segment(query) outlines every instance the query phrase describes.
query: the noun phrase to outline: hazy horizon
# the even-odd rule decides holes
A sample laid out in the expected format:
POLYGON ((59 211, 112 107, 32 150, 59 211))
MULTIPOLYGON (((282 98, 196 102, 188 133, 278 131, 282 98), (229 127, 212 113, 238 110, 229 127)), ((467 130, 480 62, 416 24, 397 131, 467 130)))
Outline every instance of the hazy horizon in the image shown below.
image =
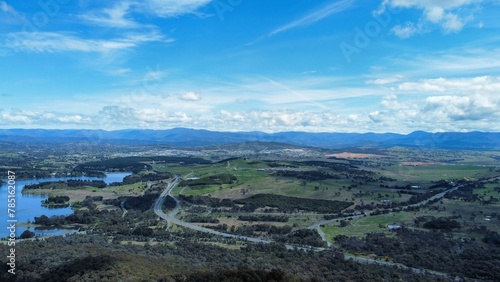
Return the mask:
POLYGON ((202 131, 218 132, 223 133, 243 133, 256 132, 268 134, 274 134, 294 132, 307 133, 345 134, 392 134, 409 135, 413 133, 422 132, 434 134, 445 133, 473 133, 477 132, 482 133, 500 133, 500 131, 483 131, 479 130, 463 131, 434 131, 416 130, 408 132, 399 132, 383 131, 379 132, 369 131, 362 132, 348 131, 314 131, 292 130, 275 131, 255 130, 215 130, 201 128, 181 127, 174 127, 172 128, 157 129, 141 128, 108 129, 94 128, 87 129, 85 128, 68 128, 64 129, 50 128, 0 128, 0 130, 33 130, 56 131, 104 131, 108 132, 127 131, 166 131, 178 129, 202 131))

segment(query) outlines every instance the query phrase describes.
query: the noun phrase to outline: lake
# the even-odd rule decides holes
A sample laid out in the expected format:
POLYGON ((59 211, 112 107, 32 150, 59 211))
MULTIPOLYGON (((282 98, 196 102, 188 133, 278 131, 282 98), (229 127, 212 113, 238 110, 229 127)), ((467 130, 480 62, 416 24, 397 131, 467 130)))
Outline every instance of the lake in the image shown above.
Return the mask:
MULTIPOLYGON (((70 207, 64 208, 49 208, 41 206, 41 201, 47 199, 47 196, 31 195, 23 195, 21 192, 25 185, 51 181, 63 181, 71 179, 86 180, 102 180, 108 184, 114 182, 121 182, 125 176, 132 174, 128 172, 118 172, 116 173, 107 173, 106 178, 88 177, 78 177, 47 178, 26 180, 16 180, 16 205, 15 209, 17 222, 16 235, 19 236, 28 228, 19 226, 20 223, 25 223, 29 221, 34 221, 34 217, 45 215, 49 217, 55 215, 68 215, 73 212, 70 207)), ((8 193, 8 183, 0 186, 0 239, 9 235, 7 228, 9 225, 7 221, 8 219, 8 209, 7 205, 8 193)), ((69 230, 61 229, 53 229, 47 230, 29 229, 39 235, 61 235, 67 233, 69 230)), ((3 181, 7 181, 6 177, 2 177, 3 181)))

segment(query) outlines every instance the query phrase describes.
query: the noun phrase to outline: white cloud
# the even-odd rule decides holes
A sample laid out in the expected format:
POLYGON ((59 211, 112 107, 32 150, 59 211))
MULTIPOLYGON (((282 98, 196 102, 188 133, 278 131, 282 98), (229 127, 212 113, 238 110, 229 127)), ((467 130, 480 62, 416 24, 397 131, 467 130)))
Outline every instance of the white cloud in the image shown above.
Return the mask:
POLYGON ((127 74, 131 72, 131 69, 129 68, 118 68, 120 69, 116 69, 108 71, 108 74, 112 76, 122 76, 127 74))
POLYGON ((320 8, 301 18, 280 27, 276 29, 269 33, 269 36, 274 36, 282 32, 295 28, 310 25, 323 19, 333 14, 335 14, 347 9, 353 4, 354 0, 344 0, 340 1, 337 1, 320 8))
POLYGON ((385 108, 394 110, 398 110, 409 109, 411 106, 404 103, 399 102, 397 96, 393 94, 392 94, 385 96, 380 104, 385 108))
POLYGON ((186 123, 192 121, 192 118, 187 114, 183 112, 170 112, 166 110, 158 108, 138 108, 115 106, 106 106, 101 109, 95 117, 97 128, 105 128, 116 129, 144 127, 153 128, 163 128, 167 126, 186 126, 186 123))
POLYGON ((500 120, 500 77, 481 76, 481 77, 424 79, 417 81, 399 83, 400 96, 406 96, 412 94, 411 98, 400 100, 396 95, 392 94, 384 97, 380 104, 384 109, 370 112, 368 116, 377 127, 385 126, 389 128, 410 128, 422 130, 436 131, 438 129, 442 131, 468 131, 472 130, 493 131, 500 131, 500 124, 496 121, 500 120))
POLYGON ((142 26, 127 15, 130 11, 132 3, 131 1, 124 1, 118 3, 113 7, 104 9, 90 13, 85 14, 80 16, 81 19, 88 23, 100 26, 108 27, 123 28, 136 28, 142 26))
POLYGON ((169 17, 176 17, 181 16, 187 14, 197 14, 199 9, 213 1, 211 0, 149 0, 139 2, 138 9, 143 9, 148 12, 157 16, 166 18, 169 17))
POLYGON ((388 58, 388 65, 390 66, 385 72, 388 77, 390 69, 399 68, 405 69, 398 72, 406 77, 420 77, 439 76, 445 74, 449 76, 463 77, 466 76, 482 76, 485 74, 496 75, 500 75, 500 49, 496 47, 497 43, 493 44, 486 42, 479 41, 477 42, 471 42, 467 47, 457 47, 434 52, 430 52, 414 56, 403 56, 399 57, 395 56, 388 58), (484 47, 492 45, 490 48, 484 47))
POLYGON ((476 95, 464 96, 434 96, 428 97, 425 101, 425 107, 423 108, 423 112, 431 116, 435 120, 441 120, 446 122, 465 121, 487 120, 493 122, 500 118, 500 99, 495 95, 476 95))
POLYGON ((447 14, 445 17, 443 24, 443 28, 445 33, 450 33, 457 32, 463 29, 465 22, 469 19, 462 19, 457 16, 458 15, 452 14, 447 14))
POLYGON ((187 92, 180 95, 179 94, 179 99, 186 101, 197 101, 201 100, 201 95, 199 93, 193 92, 187 92))
POLYGON ((92 121, 90 117, 88 117, 76 114, 72 115, 49 112, 31 111, 26 111, 17 109, 13 109, 13 110, 9 112, 0 110, 0 125, 12 126, 12 124, 25 125, 34 125, 35 127, 40 126, 54 124, 60 126, 65 124, 81 126, 87 124, 91 124, 92 121))
POLYGON ((22 110, 0 111, 0 125, 6 127, 13 124, 33 128, 93 128, 114 129, 137 128, 163 129, 182 126, 215 130, 257 130, 269 132, 283 131, 340 132, 395 132, 406 133, 416 130, 435 131, 439 130, 456 131, 473 130, 500 131, 500 76, 483 76, 455 78, 410 79, 407 75, 395 74, 380 77, 367 82, 364 88, 336 88, 341 82, 324 77, 304 78, 280 82, 268 79, 246 78, 222 85, 193 85, 188 82, 164 83, 158 84, 157 92, 137 92, 118 89, 114 92, 89 96, 93 98, 76 97, 63 101, 50 102, 45 105, 37 104, 37 109, 49 109, 37 112, 22 110), (182 91, 194 87, 203 89, 203 100, 197 92, 182 91), (84 112, 79 107, 91 99, 84 112), (53 108, 64 109, 64 113, 52 112, 53 108))
POLYGON ((59 122, 66 123, 78 124, 85 123, 90 123, 91 121, 91 119, 87 117, 83 117, 80 115, 73 115, 69 116, 65 116, 57 117, 57 119, 59 122))
POLYGON ((0 1, 0 10, 6 13, 9 13, 13 15, 17 15, 18 14, 15 9, 4 1, 0 1))
POLYGON ((149 26, 139 23, 137 14, 146 13, 146 14, 164 18, 178 17, 187 14, 197 14, 199 9, 212 1, 213 0, 146 0, 142 1, 134 0, 128 0, 115 3, 114 6, 87 13, 79 16, 83 21, 89 24, 107 27, 120 28, 130 28, 128 29, 148 27, 149 26))
POLYGON ((367 84, 383 85, 390 84, 401 81, 401 80, 405 77, 399 74, 396 74, 396 75, 370 80, 366 81, 367 84))
POLYGON ((397 37, 405 39, 405 38, 409 38, 416 34, 417 33, 421 32, 421 29, 416 27, 413 23, 409 22, 408 22, 404 24, 406 25, 398 25, 394 26, 391 30, 397 37))
POLYGON ((449 79, 445 78, 429 79, 423 79, 416 82, 406 82, 399 84, 398 89, 402 91, 406 91, 430 93, 445 93, 460 94, 483 93, 496 93, 500 94, 500 77, 480 76, 481 77, 463 78, 457 78, 449 79))
POLYGON ((201 124, 206 127, 211 129, 220 130, 220 128, 244 130, 255 130, 271 132, 297 130, 314 131, 351 131, 352 129, 353 121, 355 122, 357 117, 353 116, 343 116, 327 111, 315 112, 284 110, 267 110, 237 111, 222 110, 211 118, 200 120, 201 124))
POLYGON ((484 0, 384 0, 377 12, 377 13, 381 13, 387 8, 393 8, 416 9, 422 10, 423 14, 417 26, 411 23, 406 23, 404 26, 400 25, 395 26, 392 30, 395 35, 402 38, 408 38, 422 31, 422 24, 426 22, 432 25, 439 25, 445 34, 458 32, 462 30, 466 23, 473 19, 473 8, 470 8, 481 4, 484 0))
POLYGON ((41 32, 16 32, 8 34, 5 46, 16 51, 40 53, 45 52, 75 52, 98 53, 105 53, 133 48, 145 42, 161 41, 168 42, 170 39, 165 39, 162 35, 153 31, 147 34, 141 34, 129 33, 120 38, 110 39, 88 39, 82 38, 73 33, 41 32))

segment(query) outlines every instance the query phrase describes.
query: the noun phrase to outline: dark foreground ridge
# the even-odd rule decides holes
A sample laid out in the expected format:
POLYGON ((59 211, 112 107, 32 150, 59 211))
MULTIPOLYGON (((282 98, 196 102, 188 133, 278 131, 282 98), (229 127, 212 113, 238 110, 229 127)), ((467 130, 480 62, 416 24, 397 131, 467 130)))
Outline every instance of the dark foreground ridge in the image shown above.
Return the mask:
POLYGON ((0 142, 24 143, 29 142, 56 143, 78 142, 141 145, 151 145, 158 144, 176 146, 207 146, 217 144, 229 144, 245 142, 274 142, 302 146, 329 148, 372 147, 390 147, 397 146, 427 148, 487 150, 500 149, 500 132, 470 132, 462 133, 454 132, 432 133, 421 131, 417 131, 407 135, 391 133, 325 133, 291 132, 270 133, 258 132, 222 132, 181 128, 176 128, 167 130, 119 130, 115 131, 95 130, 53 130, 31 129, 0 129, 0 142))

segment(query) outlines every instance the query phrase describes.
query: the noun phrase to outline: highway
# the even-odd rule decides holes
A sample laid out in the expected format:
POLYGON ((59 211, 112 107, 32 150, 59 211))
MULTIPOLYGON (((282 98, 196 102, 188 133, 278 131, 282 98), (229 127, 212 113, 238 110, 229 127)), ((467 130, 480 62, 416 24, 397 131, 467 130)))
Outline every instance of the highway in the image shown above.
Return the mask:
POLYGON ((271 243, 271 241, 262 239, 232 234, 227 233, 214 230, 196 225, 191 223, 185 222, 176 218, 175 217, 179 209, 180 205, 179 206, 180 201, 175 197, 171 193, 172 191, 180 181, 180 176, 174 175, 174 180, 170 182, 166 189, 165 189, 157 200, 154 205, 154 211, 160 218, 164 219, 168 222, 168 226, 173 223, 174 224, 197 231, 203 232, 228 238, 234 238, 251 242, 258 243, 271 243), (172 197, 176 202, 176 206, 173 211, 169 214, 163 213, 162 206, 164 201, 167 196, 172 197))
MULTIPOLYGON (((171 223, 193 230, 220 236, 227 238, 234 238, 256 243, 271 243, 272 241, 263 239, 239 235, 231 234, 203 227, 174 218, 180 207, 180 201, 170 193, 178 185, 181 179, 179 175, 175 175, 173 180, 168 185, 154 204, 154 210, 157 215, 168 222, 167 227, 167 231, 171 223), (162 206, 167 196, 172 197, 176 203, 176 207, 169 214, 163 213, 162 206)), ((371 259, 344 254, 344 260, 352 260, 359 263, 368 264, 375 264, 387 266, 396 267, 403 269, 410 270, 416 273, 426 273, 442 277, 449 277, 448 274, 435 271, 410 267, 397 263, 371 259)), ((328 244, 329 248, 331 245, 327 240, 326 236, 320 226, 343 220, 355 219, 365 217, 365 211, 359 214, 345 217, 322 221, 307 227, 310 229, 316 229, 322 238, 328 244)), ((430 198, 420 202, 406 206, 400 207, 403 210, 409 207, 415 207, 425 205, 430 201, 444 197, 448 193, 452 192, 464 186, 463 185, 459 185, 435 195, 430 198)), ((297 249, 321 251, 327 248, 305 247, 295 246, 286 244, 287 249, 297 249)), ((498 178, 496 178, 481 181, 483 182, 490 181, 498 178)))

